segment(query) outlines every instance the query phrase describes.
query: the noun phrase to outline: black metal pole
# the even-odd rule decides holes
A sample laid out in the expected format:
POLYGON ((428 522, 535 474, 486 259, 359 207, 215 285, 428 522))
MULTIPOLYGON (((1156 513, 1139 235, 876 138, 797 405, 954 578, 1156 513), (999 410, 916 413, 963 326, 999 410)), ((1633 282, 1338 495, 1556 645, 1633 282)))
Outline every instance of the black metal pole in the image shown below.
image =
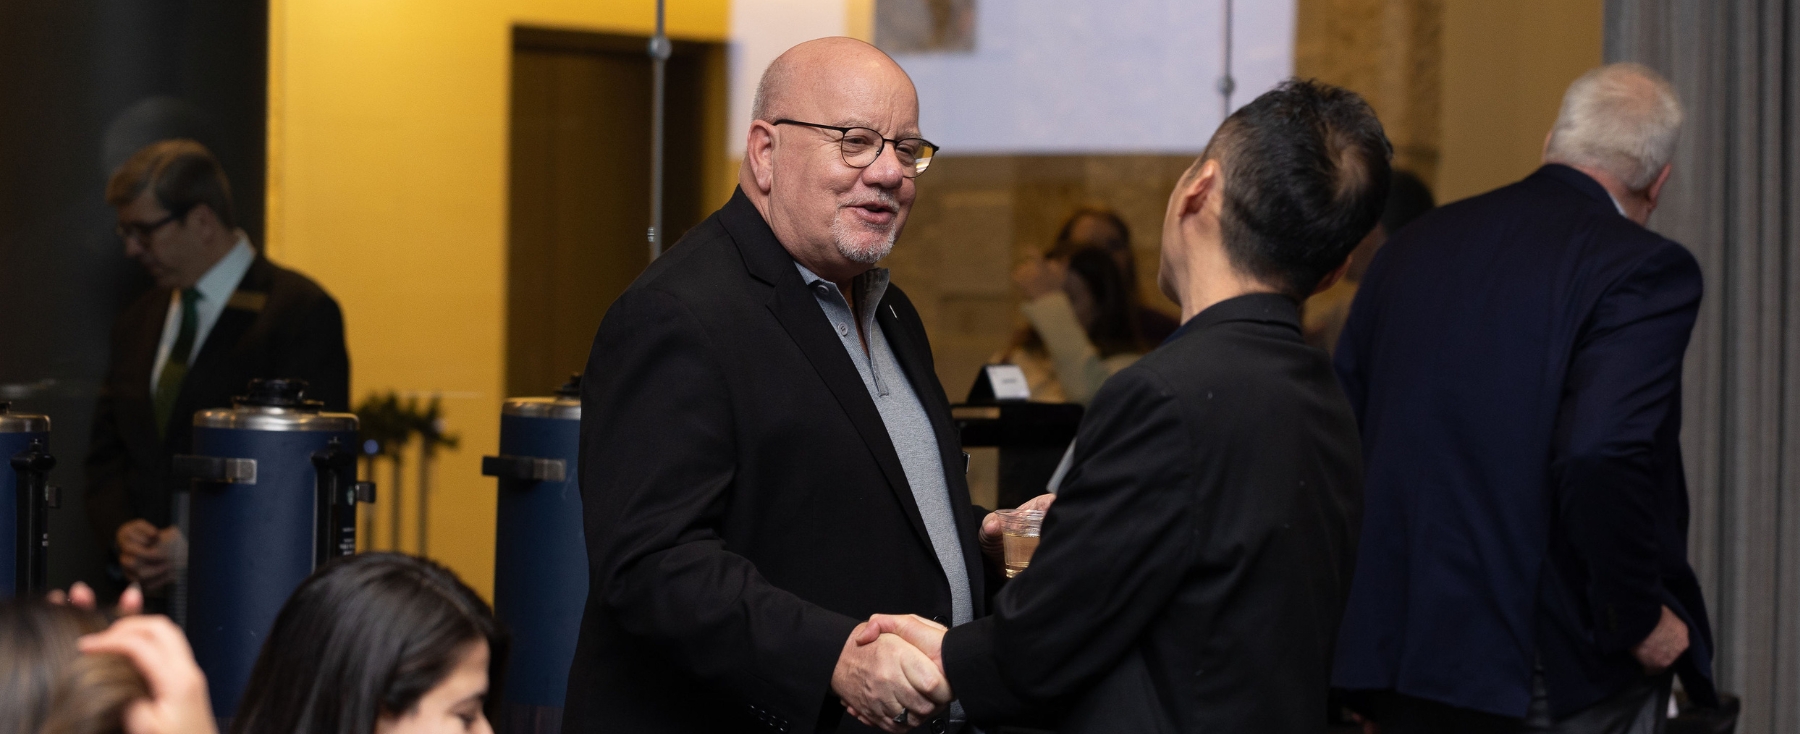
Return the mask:
POLYGON ((1231 98, 1236 85, 1232 72, 1233 38, 1233 0, 1224 0, 1223 57, 1223 74, 1219 80, 1217 88, 1222 97, 1222 109, 1221 122, 1232 113, 1231 98))
POLYGON ((49 534, 47 510, 56 502, 48 483, 48 473, 56 464, 43 441, 33 441, 25 451, 11 457, 11 467, 17 473, 16 496, 17 525, 15 567, 15 594, 22 597, 47 591, 47 565, 49 534))
POLYGON ((665 33, 665 0, 657 0, 655 32, 650 42, 648 51, 653 63, 652 105, 651 186, 651 207, 648 237, 651 261, 657 259, 663 252, 662 208, 664 164, 666 63, 671 53, 671 45, 665 33))

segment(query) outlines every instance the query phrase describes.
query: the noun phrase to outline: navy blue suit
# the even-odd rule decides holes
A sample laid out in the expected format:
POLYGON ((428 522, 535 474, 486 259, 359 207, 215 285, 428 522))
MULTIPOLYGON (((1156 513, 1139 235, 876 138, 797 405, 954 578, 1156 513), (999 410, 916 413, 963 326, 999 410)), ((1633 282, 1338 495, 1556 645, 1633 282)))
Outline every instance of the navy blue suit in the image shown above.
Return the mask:
POLYGON ((1548 164, 1521 182, 1435 210, 1397 233, 1379 253, 1356 296, 1334 363, 1363 431, 1367 502, 1355 574, 1334 662, 1333 684, 1348 689, 1391 691, 1472 710, 1517 717, 1527 713, 1534 664, 1541 664, 1552 713, 1559 718, 1587 708, 1646 675, 1630 651, 1654 629, 1666 604, 1688 623, 1691 647, 1675 667, 1687 691, 1703 703, 1713 702, 1710 632, 1700 589, 1686 556, 1688 503, 1678 442, 1682 359, 1701 299, 1702 275, 1687 249, 1624 218, 1599 183, 1573 168, 1548 164))

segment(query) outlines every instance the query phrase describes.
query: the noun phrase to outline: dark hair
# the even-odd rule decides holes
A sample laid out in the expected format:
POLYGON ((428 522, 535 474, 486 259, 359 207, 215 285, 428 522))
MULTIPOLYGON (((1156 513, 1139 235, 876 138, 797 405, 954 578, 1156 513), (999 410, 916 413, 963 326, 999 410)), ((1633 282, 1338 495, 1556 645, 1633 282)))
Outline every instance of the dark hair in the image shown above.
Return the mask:
POLYGON ((123 713, 132 702, 148 695, 141 676, 127 659, 116 655, 82 655, 76 647, 79 636, 103 630, 105 622, 98 614, 34 599, 13 599, 0 602, 0 712, 0 734, 99 734, 122 731, 123 713))
POLYGON ((471 642, 486 641, 490 651, 488 708, 497 701, 506 640, 488 605, 448 570, 431 561, 395 553, 366 553, 332 561, 303 582, 282 608, 256 662, 231 730, 238 734, 370 734, 381 715, 400 716, 411 710, 423 695, 447 676, 471 642))
POLYGON ((160 206, 178 218, 184 217, 197 206, 206 205, 227 229, 235 226, 230 187, 222 168, 210 151, 198 142, 188 139, 171 139, 153 143, 137 151, 111 175, 106 188, 106 202, 115 209, 127 206, 148 188, 160 206))
POLYGON ((1437 206, 1432 191, 1415 173, 1402 169, 1392 169, 1391 183, 1386 202, 1381 218, 1381 224, 1386 233, 1391 236, 1401 228, 1437 206))
MULTIPOLYGON (((1218 160, 1224 178, 1221 226, 1225 249, 1234 266, 1296 298, 1305 298, 1325 275, 1337 268, 1380 219, 1389 186, 1390 145, 1375 114, 1362 98, 1349 90, 1310 80, 1288 80, 1233 113, 1220 127, 1200 160, 1218 160)), ((1198 169, 1198 163, 1183 180, 1188 180, 1198 169)))
POLYGON ((1099 247, 1086 247, 1078 250, 1069 256, 1069 271, 1081 278, 1093 295, 1096 318, 1091 326, 1085 325, 1088 337, 1103 358, 1117 354, 1142 352, 1141 339, 1137 333, 1128 286, 1111 253, 1099 247))
POLYGON ((1072 212, 1061 227, 1049 255, 1051 257, 1068 257, 1082 247, 1101 247, 1117 256, 1122 254, 1123 265, 1121 274, 1126 284, 1128 295, 1135 299, 1137 288, 1134 256, 1132 252, 1130 228, 1120 214, 1114 210, 1103 206, 1083 206, 1072 212), (1084 219, 1097 219, 1103 221, 1116 232, 1118 236, 1092 241, 1078 241, 1074 239, 1076 226, 1084 219))
POLYGON ((1131 245, 1130 229, 1121 215, 1112 209, 1100 206, 1083 206, 1071 213, 1065 221, 1056 238, 1056 245, 1059 249, 1065 245, 1088 246, 1101 246, 1108 250, 1129 250, 1131 245), (1072 239, 1076 225, 1082 220, 1090 218, 1103 220, 1120 235, 1103 241, 1087 241, 1077 242, 1072 239))

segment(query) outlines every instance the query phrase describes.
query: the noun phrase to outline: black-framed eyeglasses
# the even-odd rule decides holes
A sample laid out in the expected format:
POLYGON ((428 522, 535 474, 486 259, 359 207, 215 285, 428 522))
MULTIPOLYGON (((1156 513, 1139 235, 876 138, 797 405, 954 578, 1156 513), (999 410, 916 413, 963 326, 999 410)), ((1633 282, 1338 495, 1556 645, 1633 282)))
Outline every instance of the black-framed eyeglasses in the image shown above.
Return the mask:
POLYGON ((115 228, 115 232, 121 240, 128 240, 133 237, 137 238, 139 242, 146 242, 159 229, 183 217, 185 213, 180 214, 171 214, 154 222, 121 222, 115 228))
POLYGON ((858 127, 841 127, 788 119, 777 119, 772 124, 776 125, 791 124, 838 132, 842 158, 847 165, 856 168, 865 168, 873 164, 880 156, 889 143, 893 145, 904 176, 910 178, 916 177, 928 168, 934 155, 940 150, 935 144, 921 138, 886 139, 873 129, 858 127))

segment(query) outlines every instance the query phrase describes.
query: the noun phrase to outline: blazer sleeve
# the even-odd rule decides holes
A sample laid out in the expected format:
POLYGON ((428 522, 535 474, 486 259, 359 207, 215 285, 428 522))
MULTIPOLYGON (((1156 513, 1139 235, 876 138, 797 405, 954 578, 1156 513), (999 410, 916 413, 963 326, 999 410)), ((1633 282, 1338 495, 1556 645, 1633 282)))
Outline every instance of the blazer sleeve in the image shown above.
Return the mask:
POLYGON ((1588 596, 1596 627, 1596 641, 1605 652, 1628 650, 1644 639, 1659 620, 1662 603, 1657 536, 1657 434, 1679 412, 1682 362, 1701 298, 1702 282, 1697 263, 1683 247, 1666 243, 1603 294, 1577 343, 1568 371, 1553 446, 1551 470, 1560 512, 1560 530, 1588 568, 1588 596))
POLYGON ((1193 476, 1187 458, 1193 456, 1193 444, 1174 397, 1146 370, 1127 370, 1112 378, 1102 390, 1076 440, 1075 464, 1045 519, 1043 537, 1029 571, 1013 579, 996 597, 994 615, 950 630, 943 641, 942 660, 952 688, 974 721, 1029 721, 1044 716, 1052 702, 1091 687, 1116 665, 1165 607, 1191 565, 1195 550, 1193 476))
POLYGON ((583 380, 580 472, 590 564, 597 589, 589 604, 602 603, 623 630, 660 648, 694 676, 792 722, 814 722, 831 696, 830 679, 841 651, 858 620, 825 609, 771 584, 749 560, 726 547, 719 528, 724 508, 732 501, 737 447, 725 367, 710 354, 703 327, 676 297, 650 289, 631 289, 610 307, 595 341, 583 380))
POLYGON ((292 336, 282 348, 281 364, 277 366, 277 374, 297 376, 308 381, 307 398, 324 401, 326 411, 345 412, 350 411, 350 368, 345 341, 343 316, 337 302, 328 295, 320 294, 295 315, 296 320, 287 331, 292 336))

